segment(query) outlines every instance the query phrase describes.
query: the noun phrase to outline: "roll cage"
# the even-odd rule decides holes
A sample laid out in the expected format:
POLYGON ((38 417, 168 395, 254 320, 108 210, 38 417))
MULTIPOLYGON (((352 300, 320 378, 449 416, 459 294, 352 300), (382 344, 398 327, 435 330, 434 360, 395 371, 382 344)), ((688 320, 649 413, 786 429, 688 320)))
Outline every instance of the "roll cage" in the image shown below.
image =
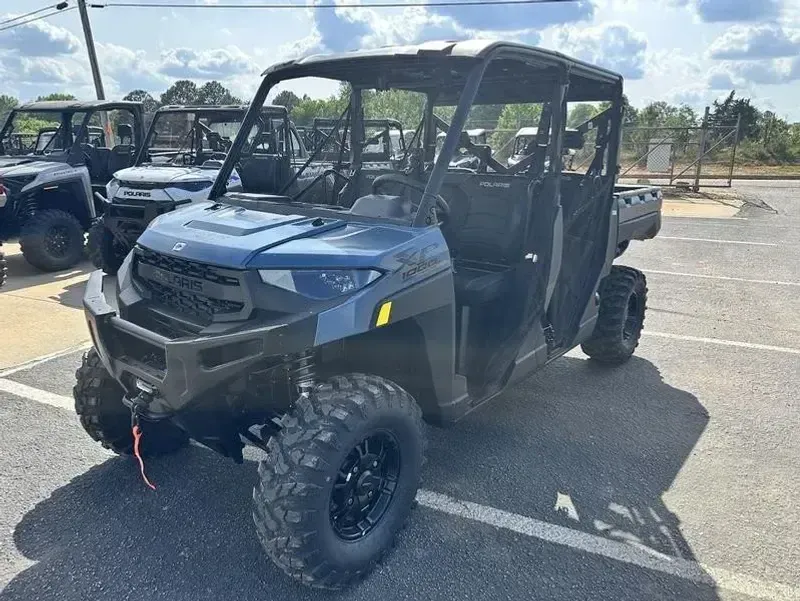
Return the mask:
POLYGON ((615 175, 622 113, 622 77, 608 70, 550 51, 514 43, 468 41, 464 42, 433 42, 416 46, 380 49, 324 56, 316 55, 276 65, 268 69, 210 194, 212 200, 225 194, 225 184, 269 91, 278 83, 304 77, 324 78, 347 82, 351 90, 348 119, 350 128, 349 169, 351 174, 358 173, 364 163, 365 129, 361 91, 395 89, 423 93, 426 99, 421 135, 421 157, 406 173, 424 183, 425 189, 412 225, 420 228, 436 222, 435 206, 456 150, 465 147, 487 161, 493 172, 503 175, 525 175, 529 181, 543 183, 546 162, 550 165, 552 202, 558 203, 558 198, 567 102, 606 101, 611 106, 592 121, 605 129, 598 134, 598 149, 586 177, 605 176, 601 188, 610 194, 614 179, 602 166, 608 164, 615 175), (485 153, 486 148, 473 144, 464 131, 471 107, 476 104, 513 104, 518 103, 543 103, 538 129, 535 152, 512 167, 503 166, 485 153), (446 124, 433 113, 436 105, 456 106, 451 122, 446 124), (448 131, 440 151, 436 152, 437 126, 448 131))
MULTIPOLYGON (((403 126, 400 122, 394 119, 364 119, 363 124, 365 132, 364 147, 362 154, 362 160, 366 162, 387 162, 405 154, 406 148, 403 126)), ((350 140, 347 129, 337 125, 338 120, 331 118, 315 118, 309 136, 310 146, 309 150, 313 151, 322 145, 317 157, 322 161, 337 161, 341 153, 349 155, 350 140)))
POLYGON ((64 162, 74 166, 84 164, 85 157, 80 144, 89 144, 96 140, 104 141, 106 135, 102 128, 90 124, 94 116, 99 112, 117 110, 124 110, 131 113, 135 131, 130 132, 131 138, 135 138, 134 133, 142 130, 142 107, 141 103, 122 101, 37 101, 20 106, 10 112, 0 132, 0 154, 6 154, 5 141, 15 134, 14 125, 19 115, 30 114, 53 114, 54 127, 42 128, 37 135, 37 144, 27 149, 37 156, 37 160, 48 160, 56 162, 64 162), (41 149, 38 142, 42 134, 49 134, 53 134, 41 149), (84 114, 80 124, 75 126, 72 121, 76 114, 84 114), (60 152, 46 153, 51 148, 60 152))

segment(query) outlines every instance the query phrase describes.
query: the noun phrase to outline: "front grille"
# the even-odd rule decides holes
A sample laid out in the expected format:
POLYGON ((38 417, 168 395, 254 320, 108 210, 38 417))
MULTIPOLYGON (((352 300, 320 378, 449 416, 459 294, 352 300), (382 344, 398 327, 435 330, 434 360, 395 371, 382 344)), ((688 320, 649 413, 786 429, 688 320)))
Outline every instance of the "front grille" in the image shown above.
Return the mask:
POLYGON ((136 271, 138 283, 149 292, 149 303, 153 309, 151 317, 157 313, 176 315, 186 322, 203 326, 208 325, 220 316, 234 316, 243 312, 246 305, 243 287, 235 272, 161 254, 141 247, 136 247, 136 257, 137 267, 136 271), (184 288, 169 284, 173 281, 158 274, 163 272, 202 281, 202 288, 196 289, 184 288), (140 268, 145 265, 162 271, 154 272, 140 268))
POLYGON ((151 293, 153 301, 160 305, 175 311, 195 321, 202 323, 209 323, 213 320, 214 316, 241 312, 244 308, 244 302, 216 299, 195 293, 173 289, 153 281, 147 281, 147 286, 151 293))
POLYGON ((218 268, 157 253, 145 248, 139 248, 137 251, 137 258, 140 262, 168 271, 190 277, 197 278, 222 285, 227 286, 240 286, 240 282, 238 278, 223 274, 218 268))

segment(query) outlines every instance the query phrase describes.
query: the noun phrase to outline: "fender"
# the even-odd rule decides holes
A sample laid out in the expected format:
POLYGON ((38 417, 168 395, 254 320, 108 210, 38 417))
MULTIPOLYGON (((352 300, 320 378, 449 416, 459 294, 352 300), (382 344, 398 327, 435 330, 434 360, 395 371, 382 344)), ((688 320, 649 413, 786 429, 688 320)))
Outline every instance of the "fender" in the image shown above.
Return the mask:
POLYGON ((87 166, 72 166, 64 165, 54 169, 41 172, 32 182, 22 188, 21 195, 30 196, 42 191, 49 191, 54 188, 70 186, 76 194, 81 196, 75 200, 86 210, 89 223, 97 218, 97 214, 93 200, 93 194, 89 172, 87 166))

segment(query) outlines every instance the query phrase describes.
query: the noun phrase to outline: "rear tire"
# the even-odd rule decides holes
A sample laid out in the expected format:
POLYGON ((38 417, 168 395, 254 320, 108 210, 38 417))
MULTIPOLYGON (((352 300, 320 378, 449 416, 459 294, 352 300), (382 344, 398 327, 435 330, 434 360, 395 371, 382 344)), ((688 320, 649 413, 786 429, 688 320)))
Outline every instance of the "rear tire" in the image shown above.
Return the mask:
POLYGON ((114 240, 113 234, 105 226, 103 218, 101 216, 89 230, 87 244, 87 250, 90 258, 95 267, 102 270, 109 275, 116 275, 125 258, 127 253, 121 254, 121 250, 114 240))
POLYGON ((63 270, 73 266, 82 259, 84 245, 84 231, 82 225, 74 215, 61 210, 50 209, 35 213, 23 226, 20 235, 20 243, 23 255, 28 262, 35 267, 48 272, 63 270))
POLYGON ((582 351, 597 362, 610 365, 619 365, 627 361, 633 354, 639 342, 645 317, 647 294, 646 276, 638 270, 623 266, 613 266, 610 273, 601 283, 599 289, 600 303, 598 317, 592 336, 582 344, 582 351))
MULTIPOLYGON (((76 412, 80 419, 81 424, 90 437, 115 453, 129 455, 133 453, 133 439, 131 429, 131 412, 123 403, 124 391, 117 381, 111 376, 102 363, 96 349, 92 348, 84 355, 81 367, 76 372, 77 383, 73 388, 76 412)), ((188 436, 175 425, 167 421, 152 422, 140 420, 142 434, 140 450, 143 456, 150 457, 169 454, 188 444, 188 436)))
POLYGON ((254 507, 253 516, 259 538, 266 552, 276 565, 297 581, 316 588, 339 589, 351 584, 368 574, 391 546, 410 513, 419 484, 424 452, 424 436, 420 409, 411 396, 396 384, 376 376, 350 374, 332 378, 298 400, 292 413, 283 417, 281 431, 269 441, 269 457, 259 465, 259 482, 253 492, 254 507))

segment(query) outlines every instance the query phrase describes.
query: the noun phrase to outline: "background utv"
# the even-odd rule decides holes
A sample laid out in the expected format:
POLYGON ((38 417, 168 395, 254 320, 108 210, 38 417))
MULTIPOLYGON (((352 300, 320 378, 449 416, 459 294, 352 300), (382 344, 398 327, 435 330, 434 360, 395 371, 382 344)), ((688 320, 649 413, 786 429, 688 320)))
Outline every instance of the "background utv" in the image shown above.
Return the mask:
POLYGON ((22 253, 29 263, 43 271, 56 271, 72 267, 82 258, 86 232, 103 208, 93 193, 103 191, 113 172, 129 166, 141 144, 143 128, 141 103, 118 101, 37 101, 12 110, 0 132, 0 240, 19 235, 22 253), (31 145, 22 145, 15 130, 23 119, 33 119, 53 125, 40 130, 31 145))
POLYGON ((660 228, 660 194, 657 189, 615 188, 622 110, 622 78, 614 73, 547 51, 511 43, 470 41, 436 43, 300 59, 269 68, 210 194, 212 200, 157 218, 119 270, 119 290, 99 271, 90 276, 84 303, 94 344, 77 373, 76 409, 90 436, 122 454, 132 452, 131 414, 142 431, 145 454, 168 453, 192 439, 241 462, 244 441, 266 450, 253 496, 255 528, 268 556, 290 576, 312 586, 335 588, 349 584, 373 569, 405 521, 418 488, 425 446, 422 421, 451 424, 498 395, 503 389, 579 344, 597 362, 620 365, 637 347, 645 312, 647 288, 641 271, 611 264, 631 240, 652 238, 660 228), (258 120, 260 109, 272 87, 299 77, 324 77, 349 83, 350 103, 332 129, 349 132, 347 167, 330 167, 344 183, 320 204, 295 196, 226 192, 225 185, 258 120), (408 146, 402 171, 386 168, 378 177, 365 166, 362 94, 386 89, 422 94, 427 102, 413 143, 408 146), (542 112, 532 153, 508 168, 462 132, 473 104, 542 103, 542 112), (570 101, 607 103, 608 108, 578 129, 594 152, 584 173, 562 170, 566 105, 570 101), (458 150, 477 157, 475 169, 450 166, 458 150), (449 125, 434 114, 438 105, 457 106, 449 125), (448 131, 437 154, 437 127, 448 131))

